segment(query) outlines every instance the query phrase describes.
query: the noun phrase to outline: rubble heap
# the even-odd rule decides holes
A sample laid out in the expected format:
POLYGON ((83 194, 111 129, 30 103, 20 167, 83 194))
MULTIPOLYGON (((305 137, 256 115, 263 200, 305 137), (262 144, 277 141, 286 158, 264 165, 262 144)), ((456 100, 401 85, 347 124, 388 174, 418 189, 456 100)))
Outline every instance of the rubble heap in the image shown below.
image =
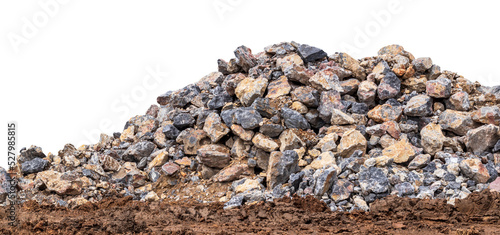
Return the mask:
MULTIPOLYGON (((303 196, 312 195, 326 202, 332 210, 369 210, 369 204, 388 195, 422 198, 442 198, 453 204, 456 198, 464 198, 472 192, 486 189, 499 190, 500 154, 500 87, 484 87, 450 71, 443 71, 427 57, 416 58, 399 45, 391 45, 380 49, 377 56, 357 60, 345 53, 328 54, 319 48, 293 42, 271 45, 255 55, 248 47, 240 46, 234 52, 236 58, 218 61, 218 72, 212 72, 195 83, 176 91, 170 91, 157 98, 158 105, 152 105, 145 114, 133 117, 126 123, 123 132, 110 135, 102 134, 98 144, 76 148, 69 144, 56 154, 46 154, 37 146, 21 150, 17 167, 19 187, 25 200, 32 199, 44 203, 73 207, 89 202, 99 201, 110 194, 130 195, 137 200, 196 200, 202 202, 223 201, 227 208, 294 195, 303 196)), ((5 181, 9 176, 2 170, 0 176, 5 181)))

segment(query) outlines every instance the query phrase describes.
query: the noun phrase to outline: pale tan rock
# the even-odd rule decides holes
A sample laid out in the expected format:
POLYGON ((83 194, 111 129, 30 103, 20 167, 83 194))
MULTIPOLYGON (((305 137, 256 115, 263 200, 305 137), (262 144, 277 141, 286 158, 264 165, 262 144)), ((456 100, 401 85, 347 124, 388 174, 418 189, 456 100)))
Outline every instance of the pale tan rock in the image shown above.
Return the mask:
POLYGON ((260 133, 258 133, 253 137, 252 142, 255 146, 268 152, 271 152, 279 148, 279 145, 272 139, 271 138, 260 133))
POLYGON ((353 152, 357 150, 359 150, 363 151, 363 155, 365 154, 367 145, 367 142, 365 138, 359 131, 355 130, 350 130, 346 132, 345 132, 342 137, 339 144, 338 149, 339 152, 342 157, 350 157, 353 152))
POLYGON ((384 149, 382 153, 385 156, 392 158, 395 163, 403 163, 409 161, 416 153, 413 147, 406 139, 403 139, 384 149))

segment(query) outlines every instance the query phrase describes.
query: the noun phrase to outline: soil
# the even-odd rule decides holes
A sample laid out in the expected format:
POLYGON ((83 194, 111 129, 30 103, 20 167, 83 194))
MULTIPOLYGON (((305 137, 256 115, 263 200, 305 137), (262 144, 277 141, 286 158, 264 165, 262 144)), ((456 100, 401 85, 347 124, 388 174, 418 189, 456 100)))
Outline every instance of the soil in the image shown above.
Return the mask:
POLYGON ((373 203, 370 212, 358 211, 349 213, 343 212, 331 212, 324 203, 312 197, 302 198, 298 197, 281 199, 274 202, 259 203, 225 211, 222 203, 170 202, 146 202, 134 201, 129 197, 111 197, 95 204, 88 203, 72 209, 50 205, 40 205, 33 201, 26 202, 17 209, 18 227, 10 227, 6 218, 7 208, 0 208, 0 234, 237 234, 334 234, 338 233, 353 234, 500 234, 500 193, 485 191, 480 193, 472 193, 467 199, 455 201, 455 206, 447 204, 445 200, 425 200, 402 198, 391 196, 373 203))

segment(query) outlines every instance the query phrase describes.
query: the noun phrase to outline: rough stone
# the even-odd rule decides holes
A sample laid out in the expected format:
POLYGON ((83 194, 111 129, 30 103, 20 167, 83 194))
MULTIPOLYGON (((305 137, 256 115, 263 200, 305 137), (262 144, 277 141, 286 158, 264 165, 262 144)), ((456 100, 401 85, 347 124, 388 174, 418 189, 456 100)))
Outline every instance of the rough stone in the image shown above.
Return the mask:
POLYGON ((233 164, 226 167, 220 171, 214 176, 214 180, 220 182, 227 182, 236 180, 242 174, 247 171, 248 171, 248 165, 246 164, 233 164))
POLYGON ((499 125, 500 123, 500 108, 496 106, 485 106, 473 112, 471 116, 473 120, 480 123, 489 124, 499 125))
POLYGON ((337 178, 337 172, 335 168, 331 167, 320 171, 317 178, 315 183, 314 194, 316 197, 320 197, 328 191, 337 178))
POLYGON ((173 124, 176 128, 180 129, 184 129, 191 126, 195 123, 195 120, 190 114, 186 113, 180 113, 176 115, 173 120, 173 124))
POLYGON ((408 101, 408 102, 404 109, 404 114, 410 116, 417 116, 421 117, 424 116, 428 116, 432 114, 432 98, 426 95, 418 95, 413 97, 408 101))
POLYGON ((288 80, 285 76, 281 76, 280 78, 269 83, 268 87, 267 88, 268 91, 266 97, 270 99, 275 98, 289 94, 291 87, 288 82, 288 80))
POLYGON ((470 177, 479 183, 485 183, 489 180, 490 176, 490 175, 486 167, 482 164, 480 159, 474 158, 470 158, 464 160, 460 162, 460 166, 459 164, 461 170, 466 176, 470 177))
POLYGON ((427 154, 420 154, 416 156, 415 157, 408 165, 408 169, 410 170, 414 170, 422 168, 426 166, 431 160, 431 155, 427 154))
POLYGON ((375 102, 376 95, 377 91, 377 86, 374 82, 367 80, 362 82, 361 82, 357 91, 357 95, 360 102, 365 103, 370 106, 374 104, 375 102))
POLYGON ((130 146, 125 152, 123 158, 126 161, 133 161, 138 162, 143 158, 147 157, 152 153, 156 146, 151 142, 146 141, 142 141, 130 146))
POLYGON ((293 100, 296 100, 302 103, 308 107, 310 107, 314 108, 318 107, 320 98, 320 93, 315 89, 311 87, 307 86, 300 86, 292 91, 291 93, 293 100))
POLYGON ((433 155, 437 152, 442 150, 445 139, 445 137, 442 132, 441 127, 439 124, 430 123, 424 127, 420 132, 421 138, 421 145, 426 153, 433 155))
POLYGON ((451 94, 451 82, 450 80, 446 78, 440 77, 439 79, 427 81, 426 86, 426 91, 427 95, 428 95, 435 98, 448 98, 451 94))
POLYGON ((351 130, 346 132, 345 132, 341 139, 339 144, 338 149, 339 152, 342 157, 347 157, 351 156, 353 152, 357 150, 361 150, 363 154, 366 152, 367 142, 364 136, 357 130, 351 130))
POLYGON ((238 65, 246 72, 248 72, 250 68, 251 68, 257 65, 257 60, 250 49, 245 46, 239 46, 234 52, 238 62, 238 65))
POLYGON ((197 156, 198 160, 203 164, 209 167, 216 168, 223 168, 228 165, 229 165, 230 160, 231 160, 230 149, 225 146, 221 145, 214 144, 210 144, 208 145, 204 145, 200 148, 197 151, 198 155, 197 156))
POLYGON ((367 116, 377 122, 395 121, 399 121, 401 117, 403 111, 401 106, 393 106, 389 104, 385 104, 381 105, 378 105, 368 112, 367 116))
POLYGON ((339 83, 339 79, 337 75, 332 72, 328 70, 322 70, 313 75, 309 81, 311 86, 312 87, 316 89, 321 91, 325 91, 334 89, 338 91, 342 91, 342 88, 339 83))
POLYGON ((332 108, 331 124, 339 125, 354 124, 355 122, 355 121, 352 117, 345 113, 340 110, 334 108, 333 110, 332 108))
POLYGON ((339 92, 335 90, 330 90, 328 91, 324 91, 321 93, 319 106, 318 107, 319 116, 323 121, 327 123, 331 121, 332 109, 335 108, 340 110, 344 110, 345 106, 343 105, 341 101, 341 97, 339 92))
POLYGON ((388 191, 389 189, 389 181, 386 175, 382 169, 374 167, 371 167, 366 170, 359 173, 359 185, 361 188, 362 192, 366 195, 373 192, 374 193, 383 193, 388 191))
POLYGON ((232 132, 243 140, 246 141, 251 141, 254 134, 254 132, 250 130, 245 130, 242 126, 234 124, 230 126, 232 127, 231 128, 232 132))
POLYGON ((433 64, 431 58, 427 57, 422 57, 415 59, 412 63, 415 68, 416 71, 422 73, 431 68, 433 64))
POLYGON ((469 130, 466 135, 466 139, 465 143, 468 151, 475 153, 473 154, 478 154, 482 153, 490 148, 494 147, 495 143, 499 140, 498 131, 499 127, 492 124, 488 124, 490 125, 486 125, 473 129, 469 130))
POLYGON ((285 125, 289 128, 306 129, 310 129, 310 125, 306 119, 298 112, 288 108, 282 108, 281 111, 281 115, 284 120, 285 125))
POLYGON ((280 152, 272 152, 270 156, 268 169, 267 172, 267 184, 269 189, 272 189, 279 184, 282 184, 288 181, 289 175, 298 171, 299 171, 298 163, 299 157, 296 151, 292 150, 287 150, 282 153, 280 152))
POLYGON ((451 109, 459 111, 467 111, 470 109, 470 105, 469 96, 467 92, 461 91, 460 92, 456 92, 456 93, 450 96, 446 103, 446 107, 449 109, 451 109))
POLYGON ((270 152, 271 152, 279 148, 279 145, 272 139, 260 133, 258 133, 253 137, 252 142, 255 146, 265 151, 270 152))
POLYGON ((349 80, 340 81, 340 85, 342 89, 342 94, 344 94, 355 95, 360 85, 360 81, 356 79, 347 79, 349 80))
POLYGON ((396 143, 389 146, 385 148, 382 152, 383 155, 392 158, 395 163, 404 163, 410 160, 416 153, 413 147, 406 139, 402 139, 402 140, 396 142, 396 143))
POLYGON ((354 184, 348 180, 344 179, 339 179, 333 184, 330 196, 330 198, 336 202, 338 202, 349 199, 351 195, 354 191, 354 184))
POLYGON ((167 175, 172 175, 179 171, 180 169, 179 165, 176 164, 172 162, 167 162, 169 163, 165 163, 162 167, 162 171, 167 175))
POLYGON ((458 135, 466 135, 468 130, 476 128, 477 126, 473 121, 469 113, 451 110, 447 109, 439 115, 439 123, 444 130, 450 131, 458 135))
POLYGON ((378 86, 377 91, 379 99, 384 100, 395 97, 399 94, 401 86, 401 82, 399 78, 392 72, 390 72, 386 74, 385 75, 378 86))
POLYGON ((33 159, 25 162, 21 164, 21 170, 23 174, 30 174, 39 172, 45 170, 48 166, 49 162, 47 160, 40 158, 35 158, 33 159))
POLYGON ((297 49, 297 51, 300 56, 304 62, 309 63, 307 62, 312 62, 323 58, 327 56, 326 52, 318 48, 305 44, 301 44, 297 49))
POLYGON ((258 97, 262 97, 264 95, 268 82, 266 78, 260 77, 256 79, 249 77, 248 77, 239 83, 235 90, 235 93, 238 98, 242 103, 242 104, 246 106, 250 106, 258 97))
POLYGON ((60 195, 79 195, 82 191, 83 182, 79 179, 72 180, 68 180, 62 179, 63 174, 59 172, 51 170, 43 171, 37 174, 37 179, 41 180, 46 187, 48 191, 53 191, 60 195))
POLYGON ((230 129, 223 123, 221 119, 217 113, 212 113, 206 118, 205 123, 203 129, 207 134, 213 143, 217 143, 222 137, 229 133, 230 129))

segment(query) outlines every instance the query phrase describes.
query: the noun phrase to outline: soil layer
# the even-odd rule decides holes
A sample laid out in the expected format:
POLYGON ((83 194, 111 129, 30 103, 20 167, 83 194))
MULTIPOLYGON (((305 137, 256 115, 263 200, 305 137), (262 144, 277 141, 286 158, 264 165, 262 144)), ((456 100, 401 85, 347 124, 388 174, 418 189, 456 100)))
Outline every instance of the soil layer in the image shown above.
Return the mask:
POLYGON ((299 197, 285 198, 271 202, 244 206, 236 209, 224 210, 222 203, 205 204, 193 202, 146 202, 134 201, 129 197, 112 197, 95 204, 88 203, 72 209, 50 205, 43 205, 30 201, 17 208, 18 226, 12 227, 8 225, 6 208, 0 208, 0 234, 236 234, 332 234, 336 233, 355 234, 500 234, 500 193, 485 191, 480 193, 473 193, 465 199, 456 201, 455 206, 447 204, 445 200, 422 200, 390 196, 372 203, 370 212, 359 211, 349 212, 331 212, 323 202, 311 197, 303 198, 299 197))

